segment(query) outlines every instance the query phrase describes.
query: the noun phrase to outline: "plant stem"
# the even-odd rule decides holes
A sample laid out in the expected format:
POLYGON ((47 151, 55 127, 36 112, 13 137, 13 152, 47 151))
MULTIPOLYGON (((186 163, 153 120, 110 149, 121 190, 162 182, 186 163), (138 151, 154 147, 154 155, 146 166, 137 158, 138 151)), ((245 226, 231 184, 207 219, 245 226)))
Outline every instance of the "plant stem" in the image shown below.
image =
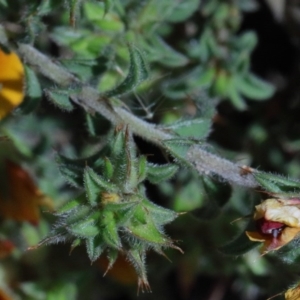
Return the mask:
MULTIPOLYGON (((24 61, 36 69, 40 73, 54 82, 59 85, 67 88, 71 86, 81 86, 80 93, 71 96, 72 100, 89 112, 97 112, 107 119, 116 126, 126 124, 134 134, 155 144, 163 147, 163 141, 178 138, 157 125, 149 123, 135 116, 118 101, 116 105, 109 99, 103 96, 94 88, 83 84, 79 79, 48 57, 41 53, 33 47, 27 44, 19 44, 19 53, 23 58, 24 61)), ((239 185, 253 188, 258 186, 251 172, 243 174, 241 166, 204 150, 198 145, 194 145, 188 150, 186 158, 195 168, 200 174, 211 175, 217 175, 230 182, 239 185)))

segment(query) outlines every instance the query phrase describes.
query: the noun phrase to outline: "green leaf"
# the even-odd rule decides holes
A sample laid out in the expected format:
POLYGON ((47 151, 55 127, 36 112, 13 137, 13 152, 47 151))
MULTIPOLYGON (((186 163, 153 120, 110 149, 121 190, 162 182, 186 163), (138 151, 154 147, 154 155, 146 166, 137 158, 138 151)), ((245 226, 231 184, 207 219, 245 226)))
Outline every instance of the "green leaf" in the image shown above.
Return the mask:
POLYGON ((101 225, 103 226, 102 233, 104 241, 110 246, 116 249, 120 249, 121 247, 121 243, 118 232, 118 228, 116 222, 113 211, 106 210, 103 212, 102 219, 102 223, 101 225))
POLYGON ((126 255, 128 259, 135 269, 138 275, 141 280, 141 284, 143 288, 144 285, 147 289, 148 286, 150 288, 147 278, 146 272, 145 261, 145 257, 146 255, 145 251, 140 251, 137 249, 131 249, 128 251, 126 251, 126 255))
POLYGON ((91 212, 90 207, 89 207, 85 205, 80 205, 73 211, 74 210, 69 211, 68 215, 67 216, 64 220, 64 223, 68 225, 68 226, 71 225, 79 223, 83 220, 85 221, 91 216, 91 212))
POLYGON ((138 49, 131 45, 128 46, 130 57, 130 61, 129 70, 127 75, 123 82, 122 82, 116 87, 111 90, 104 93, 105 96, 109 97, 118 96, 126 93, 131 91, 136 87, 142 82, 147 79, 148 75, 148 71, 145 62, 141 53, 138 49))
POLYGON ((138 159, 138 183, 139 183, 145 180, 145 179, 147 175, 147 169, 148 163, 147 165, 147 160, 146 156, 140 156, 138 159))
POLYGON ((17 108, 16 112, 19 113, 23 114, 27 114, 31 112, 36 109, 37 105, 39 104, 42 97, 42 90, 38 79, 34 71, 28 67, 29 66, 24 65, 25 73, 26 85, 26 95, 24 100, 22 104, 17 108))
POLYGON ((234 84, 230 84, 228 87, 228 91, 227 91, 229 99, 235 108, 239 110, 245 110, 247 106, 246 105, 245 101, 242 97, 240 93, 237 89, 237 86, 234 84))
POLYGON ((84 170, 87 165, 93 165, 94 168, 101 167, 102 167, 104 163, 101 157, 102 156, 100 151, 88 157, 84 158, 74 159, 68 158, 62 155, 57 155, 56 159, 58 166, 59 169, 61 173, 67 181, 68 182, 72 185, 79 188, 83 187, 84 184, 83 177, 84 170))
POLYGON ((298 197, 300 192, 300 181, 293 179, 286 178, 282 176, 269 173, 261 172, 253 172, 253 175, 257 182, 265 189, 271 193, 273 193, 280 195, 284 197, 287 196, 294 197, 298 197))
POLYGON ((151 244, 157 244, 166 246, 170 244, 170 240, 165 237, 157 228, 153 220, 149 214, 148 214, 146 209, 142 206, 138 206, 134 215, 135 219, 132 217, 130 224, 124 228, 126 228, 129 235, 132 235, 138 239, 147 242, 151 244))
MULTIPOLYGON (((106 13, 105 10, 105 3, 97 2, 86 2, 83 7, 86 18, 90 21, 95 21, 103 18, 106 13)), ((106 0, 105 2, 107 2, 106 0)))
POLYGON ((210 132, 211 122, 209 119, 197 118, 196 119, 186 120, 178 122, 167 127, 167 128, 172 130, 177 134, 182 137, 191 137, 197 139, 205 139, 208 135, 210 132))
POLYGON ((45 89, 44 92, 48 100, 50 101, 56 106, 65 111, 67 111, 69 112, 73 110, 75 108, 69 99, 70 95, 67 91, 50 89, 45 89))
POLYGON ((96 183, 93 176, 91 176, 91 169, 88 167, 86 167, 84 171, 84 176, 83 174, 84 181, 84 185, 88 201, 91 206, 95 206, 97 205, 99 201, 99 196, 102 189, 103 191, 102 187, 100 187, 98 183, 96 183))
POLYGON ((168 140, 164 140, 163 143, 166 148, 174 158, 184 165, 189 166, 187 167, 192 167, 191 163, 187 160, 187 154, 191 147, 191 146, 195 144, 195 142, 191 140, 177 139, 172 139, 168 140))
POLYGON ((255 100, 263 100, 269 98, 273 95, 275 90, 273 86, 265 81, 256 76, 252 74, 248 74, 245 76, 236 76, 234 79, 235 85, 239 92, 250 99, 255 100))
POLYGON ((81 4, 81 0, 67 0, 68 8, 69 8, 70 24, 74 27, 76 24, 76 18, 78 17, 79 13, 79 8, 81 4))
POLYGON ((257 36, 254 31, 250 31, 243 33, 238 39, 238 44, 241 49, 246 49, 244 50, 252 51, 255 47, 256 46, 258 41, 257 40, 257 36))
POLYGON ((148 210, 151 217, 156 225, 157 226, 161 226, 169 223, 176 219, 178 217, 178 213, 172 210, 168 209, 165 208, 155 204, 145 198, 142 201, 142 205, 148 210))
POLYGON ((5 6, 3 7, 8 7, 7 0, 0 0, 0 5, 5 6))
POLYGON ((174 49, 170 46, 162 39, 158 36, 152 36, 151 41, 149 41, 149 44, 146 44, 145 47, 148 53, 148 57, 149 61, 155 61, 160 63, 168 67, 177 67, 184 66, 188 63, 188 59, 186 56, 179 52, 174 49))
POLYGON ((186 0, 184 1, 178 0, 176 1, 172 1, 174 2, 169 4, 173 6, 173 8, 168 16, 167 14, 166 21, 177 23, 177 22, 181 22, 189 18, 200 6, 200 0, 186 0))
POLYGON ((108 254, 107 253, 107 257, 109 261, 109 263, 107 269, 104 275, 110 270, 116 261, 118 257, 119 253, 120 252, 116 249, 110 248, 108 254))
POLYGON ((205 68, 199 69, 198 68, 197 84, 203 88, 207 87, 207 88, 211 86, 213 82, 216 75, 216 69, 213 67, 206 66, 205 68))
POLYGON ((111 146, 112 157, 115 158, 116 158, 121 155, 124 156, 125 146, 125 131, 123 130, 116 131, 118 130, 116 130, 113 138, 110 144, 111 146))
POLYGON ((100 213, 96 212, 87 217, 86 216, 81 218, 81 220, 72 225, 70 223, 67 228, 68 232, 69 232, 77 237, 82 238, 90 238, 94 237, 100 233, 100 229, 98 227, 96 223, 99 218, 100 213))
POLYGON ((60 208, 58 209, 57 214, 64 214, 78 208, 84 203, 85 199, 84 193, 78 197, 69 201, 60 208))
POLYGON ((80 78, 82 81, 87 82, 94 74, 93 70, 97 65, 97 61, 95 60, 81 59, 81 60, 72 58, 74 59, 66 59, 60 60, 63 66, 80 78))
POLYGON ((225 71, 223 70, 219 70, 217 73, 215 78, 213 84, 212 88, 213 92, 216 96, 225 97, 228 95, 228 87, 231 80, 231 74, 229 74, 225 71))
POLYGON ((101 236, 97 235, 99 236, 88 238, 86 240, 86 247, 89 258, 91 261, 92 262, 96 261, 100 256, 105 249, 105 247, 101 236))
POLYGON ((161 165, 150 163, 148 163, 147 166, 147 178, 151 183, 156 184, 169 179, 173 177, 178 170, 178 166, 174 164, 167 164, 161 165))
POLYGON ((106 157, 104 159, 104 177, 108 179, 111 179, 113 177, 114 171, 114 167, 111 161, 106 157))
POLYGON ((114 3, 113 0, 104 0, 104 15, 106 15, 111 9, 114 3))
POLYGON ((85 169, 85 178, 88 178, 89 183, 92 184, 89 186, 93 185, 93 191, 91 191, 91 200, 93 201, 97 201, 95 200, 97 188, 98 186, 100 192, 100 189, 103 189, 104 191, 111 192, 117 192, 117 188, 116 185, 115 185, 107 180, 106 180, 101 176, 94 172, 91 168, 87 166, 85 169))

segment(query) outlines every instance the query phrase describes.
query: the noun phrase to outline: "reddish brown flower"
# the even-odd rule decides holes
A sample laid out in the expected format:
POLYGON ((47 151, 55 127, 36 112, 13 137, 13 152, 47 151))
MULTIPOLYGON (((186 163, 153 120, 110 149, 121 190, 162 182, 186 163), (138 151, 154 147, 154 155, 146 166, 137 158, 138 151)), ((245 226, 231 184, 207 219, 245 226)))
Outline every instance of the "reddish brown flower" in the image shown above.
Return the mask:
MULTIPOLYGON (((7 240, 0 240, 0 259, 2 259, 10 255, 15 247, 15 246, 11 241, 7 240)), ((0 299, 1 300, 1 297, 0 299)))
POLYGON ((6 171, 7 187, 4 191, 0 191, 0 215, 5 218, 9 218, 13 219, 17 221, 28 221, 33 224, 37 224, 40 217, 39 206, 44 205, 51 209, 53 208, 52 201, 48 198, 44 196, 41 192, 35 185, 33 181, 27 172, 18 165, 12 162, 8 161, 6 164, 6 171))
POLYGON ((293 240, 300 231, 300 199, 291 199, 287 200, 283 199, 268 199, 255 207, 254 219, 256 220, 257 230, 258 231, 252 232, 247 231, 246 233, 250 240, 264 243, 262 250, 262 252, 267 252, 271 250, 276 250, 293 240))

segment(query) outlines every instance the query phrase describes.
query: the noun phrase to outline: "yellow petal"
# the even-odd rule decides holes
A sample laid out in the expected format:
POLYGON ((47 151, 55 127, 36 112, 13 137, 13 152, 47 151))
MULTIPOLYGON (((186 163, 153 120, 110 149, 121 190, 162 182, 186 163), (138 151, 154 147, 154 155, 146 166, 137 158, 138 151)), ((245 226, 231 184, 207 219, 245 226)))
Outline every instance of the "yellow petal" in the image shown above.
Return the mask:
POLYGON ((247 231, 245 232, 248 237, 251 241, 264 242, 266 241, 266 237, 258 232, 253 232, 247 231))
POLYGON ((16 54, 12 52, 8 54, 4 52, 0 49, 0 120, 2 119, 9 113, 17 106, 20 105, 23 100, 24 96, 24 68, 19 58, 16 54))
POLYGON ((282 246, 293 240, 300 232, 300 228, 294 228, 286 227, 286 229, 285 227, 279 237, 280 245, 282 246))
POLYGON ((267 220, 282 223, 290 227, 300 227, 300 210, 299 205, 292 205, 278 199, 267 199, 259 205, 255 206, 256 210, 254 217, 255 221, 261 218, 265 218, 267 220))
POLYGON ((286 291, 285 295, 285 299, 288 300, 299 300, 300 298, 300 288, 298 284, 297 286, 286 291))

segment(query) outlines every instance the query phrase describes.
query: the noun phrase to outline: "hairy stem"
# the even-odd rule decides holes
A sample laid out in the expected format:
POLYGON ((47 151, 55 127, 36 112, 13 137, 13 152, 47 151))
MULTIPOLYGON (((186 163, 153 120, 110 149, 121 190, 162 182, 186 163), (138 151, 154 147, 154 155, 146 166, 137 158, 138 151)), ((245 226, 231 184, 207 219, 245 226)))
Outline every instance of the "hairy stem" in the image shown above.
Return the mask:
MULTIPOLYGON (((115 104, 107 98, 102 96, 95 88, 83 84, 79 79, 48 57, 41 53, 32 46, 25 44, 19 44, 18 52, 22 56, 24 61, 35 68, 40 73, 51 80, 58 85, 67 87, 74 86, 81 86, 81 91, 77 94, 71 97, 73 101, 88 111, 99 113, 113 124, 117 126, 122 124, 126 124, 134 134, 151 142, 163 147, 163 141, 172 139, 177 137, 168 132, 156 125, 147 122, 137 117, 133 114, 121 104, 115 104)), ((200 174, 213 175, 217 175, 230 182, 239 185, 253 188, 258 186, 251 172, 242 172, 242 166, 235 164, 230 161, 208 152, 198 145, 194 145, 188 150, 186 158, 197 170, 200 174)))

